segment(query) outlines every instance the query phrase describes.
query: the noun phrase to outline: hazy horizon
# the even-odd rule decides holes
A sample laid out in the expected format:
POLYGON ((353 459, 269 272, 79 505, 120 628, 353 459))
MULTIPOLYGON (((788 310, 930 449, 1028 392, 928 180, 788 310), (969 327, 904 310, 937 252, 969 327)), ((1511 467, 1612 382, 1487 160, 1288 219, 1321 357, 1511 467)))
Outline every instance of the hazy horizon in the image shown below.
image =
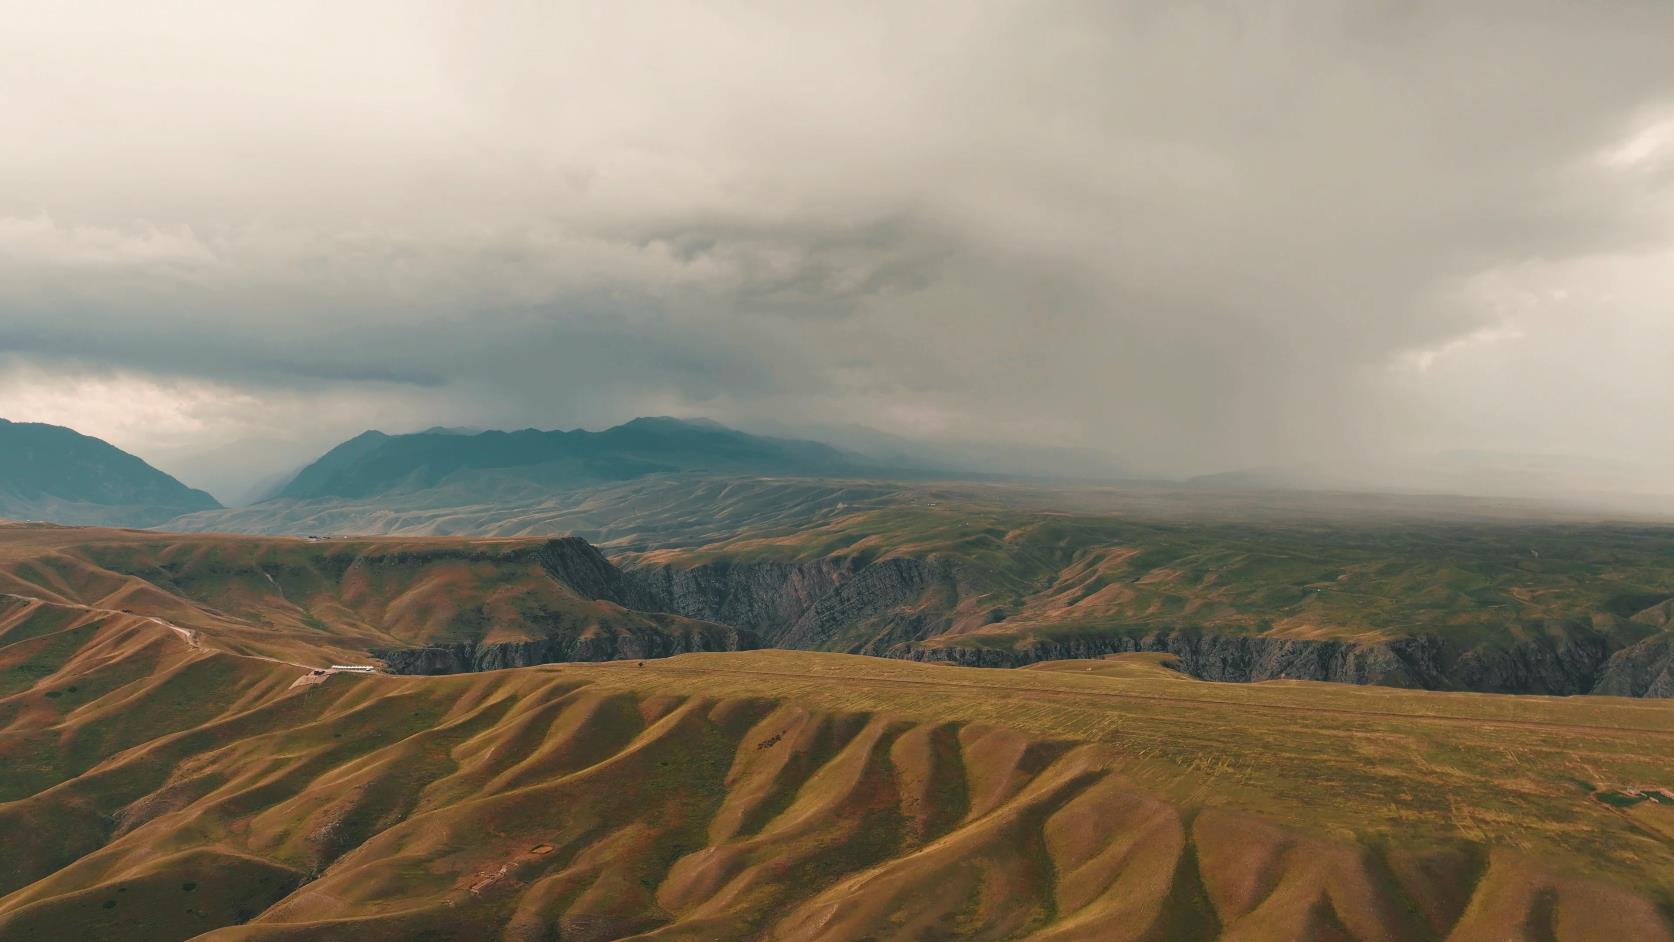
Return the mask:
POLYGON ((345 3, 112 5, 93 14, 48 3, 18 3, 0 40, 9 146, 0 152, 0 418, 59 423, 102 438, 228 500, 370 427, 602 428, 640 415, 704 416, 746 430, 840 437, 847 428, 931 443, 993 443, 1054 456, 1092 455, 1137 475, 1167 478, 1266 470, 1326 486, 1559 496, 1673 494, 1674 440, 1661 433, 1674 391, 1674 159, 1674 5, 1650 2, 1365 4, 1331 14, 1301 3, 941 4, 810 7, 345 3))

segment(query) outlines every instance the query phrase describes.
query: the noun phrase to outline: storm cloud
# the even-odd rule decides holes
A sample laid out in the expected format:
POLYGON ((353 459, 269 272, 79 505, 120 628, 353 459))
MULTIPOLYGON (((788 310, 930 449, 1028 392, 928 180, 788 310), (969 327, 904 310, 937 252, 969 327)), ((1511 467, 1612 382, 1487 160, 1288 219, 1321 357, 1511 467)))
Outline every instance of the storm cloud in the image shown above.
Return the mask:
POLYGON ((9 4, 0 60, 0 415, 78 425, 223 493, 369 426, 600 426, 645 413, 704 415, 752 428, 859 424, 918 437, 1090 447, 1139 472, 1184 475, 1255 466, 1386 467, 1454 450, 1570 457, 1657 477, 1674 457, 1666 426, 1674 378, 1674 6, 1664 2, 1187 2, 1162 3, 594 4, 475 3, 9 4))

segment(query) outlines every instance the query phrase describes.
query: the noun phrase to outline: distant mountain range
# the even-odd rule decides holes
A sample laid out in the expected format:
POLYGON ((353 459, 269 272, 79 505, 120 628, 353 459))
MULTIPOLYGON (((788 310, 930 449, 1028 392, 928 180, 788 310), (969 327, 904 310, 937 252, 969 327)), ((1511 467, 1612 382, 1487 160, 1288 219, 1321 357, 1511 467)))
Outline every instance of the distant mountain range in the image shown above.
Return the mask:
POLYGON ((278 532, 342 532, 344 528, 380 533, 389 526, 365 524, 364 516, 470 507, 492 514, 536 502, 562 501, 560 496, 674 472, 714 478, 885 478, 895 475, 923 477, 934 472, 808 440, 749 434, 708 421, 645 416, 602 431, 504 431, 436 427, 406 435, 370 430, 340 444, 300 469, 273 480, 253 506, 228 511, 207 492, 191 488, 111 444, 64 427, 0 420, 0 518, 45 521, 64 524, 278 532), (340 520, 323 526, 314 517, 321 512, 340 520))
MULTIPOLYGON (((1363 509, 1424 515, 1482 511, 1495 501, 1540 501, 1544 495, 1574 495, 1572 503, 1552 496, 1553 508, 1665 517, 1674 507, 1616 469, 1511 456, 1448 456, 1368 487, 1356 473, 1265 468, 1203 476, 1183 482, 1146 482, 1074 449, 1050 449, 1031 463, 1016 448, 936 445, 845 427, 820 431, 821 441, 740 431, 703 419, 643 417, 603 430, 487 430, 438 426, 403 435, 370 430, 341 443, 306 465, 243 491, 258 498, 231 509, 110 444, 63 427, 0 420, 0 518, 96 525, 276 534, 475 533, 503 535, 587 534, 591 539, 643 545, 674 538, 676 543, 714 532, 714 521, 819 520, 841 508, 929 500, 916 490, 930 482, 1037 486, 1054 490, 1122 481, 1129 499, 1175 505, 1212 505, 1207 494, 1314 494, 1316 503, 1366 494, 1363 509), (1503 497, 1455 497, 1436 507, 1412 507, 1400 499, 1473 494, 1503 497)), ((1081 507, 1104 499, 1084 492, 1067 506, 1081 507)))
POLYGON ((277 499, 306 500, 325 498, 356 499, 466 484, 493 494, 511 485, 530 484, 551 488, 621 481, 656 473, 687 472, 826 475, 877 471, 884 467, 864 457, 815 442, 746 434, 711 422, 654 417, 637 419, 602 431, 472 431, 440 428, 397 436, 371 430, 343 443, 300 471, 270 496, 277 499))
POLYGON ((60 426, 34 423, 16 423, 0 419, 0 517, 72 524, 94 524, 141 527, 157 525, 183 514, 219 508, 219 503, 206 492, 190 488, 137 457, 103 441, 60 426))

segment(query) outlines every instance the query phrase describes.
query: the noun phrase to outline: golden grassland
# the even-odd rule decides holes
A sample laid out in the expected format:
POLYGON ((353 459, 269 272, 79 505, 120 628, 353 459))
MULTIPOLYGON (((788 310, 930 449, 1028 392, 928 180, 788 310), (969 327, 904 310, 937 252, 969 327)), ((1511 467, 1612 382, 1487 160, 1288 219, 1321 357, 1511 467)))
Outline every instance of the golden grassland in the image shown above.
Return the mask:
MULTIPOLYGON (((583 598, 537 571, 532 540, 230 538, 33 527, 0 532, 0 940, 605 940, 1089 939, 1674 940, 1674 702, 1442 693, 1308 683, 1210 684, 1175 673, 1158 654, 988 670, 808 652, 759 651, 428 677, 307 673, 388 639, 413 644, 527 624, 531 613, 577 619, 591 631, 617 630, 637 614, 583 598)), ((1140 588, 1172 585, 1187 568, 1176 558, 1150 566, 1140 588)))
POLYGON ((434 677, 338 676, 298 688, 299 667, 220 651, 211 626, 194 646, 140 614, 13 601, 0 620, 0 825, 0 938, 279 940, 316 939, 1629 939, 1668 940, 1674 885, 1674 807, 1643 795, 1674 784, 1674 704, 1598 698, 1520 698, 1292 683, 1216 685, 1181 677, 1149 655, 1000 672, 805 652, 765 651, 434 677))

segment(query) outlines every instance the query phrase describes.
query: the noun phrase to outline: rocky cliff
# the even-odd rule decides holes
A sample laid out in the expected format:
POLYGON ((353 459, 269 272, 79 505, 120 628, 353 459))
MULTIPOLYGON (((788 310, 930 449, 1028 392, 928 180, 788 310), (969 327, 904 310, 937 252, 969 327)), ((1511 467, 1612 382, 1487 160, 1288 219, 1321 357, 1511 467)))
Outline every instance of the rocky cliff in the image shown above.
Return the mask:
POLYGON ((620 570, 613 564, 591 543, 577 537, 565 537, 545 541, 532 551, 533 556, 551 577, 565 584, 586 598, 613 602, 620 605, 627 604, 628 587, 620 570))
POLYGON ((1045 660, 1096 658, 1125 652, 1164 652, 1176 657, 1181 671, 1205 680, 1240 682, 1293 679, 1427 689, 1553 695, 1595 694, 1633 696, 1674 696, 1674 634, 1660 636, 1611 654, 1605 637, 1573 626, 1566 635, 1538 635, 1507 646, 1480 645, 1462 650, 1436 635, 1418 635, 1372 643, 1178 631, 1099 635, 1058 640, 1035 640, 1012 647, 909 643, 892 646, 885 655, 909 660, 992 667, 1014 667, 1045 660))
POLYGON ((1665 602, 1634 615, 1637 632, 1621 633, 1622 620, 1594 623, 1581 619, 1525 624, 1505 638, 1485 642, 1426 632, 1375 642, 1287 638, 1263 634, 1207 631, 1189 626, 1164 629, 1117 624, 1052 637, 984 634, 945 638, 963 598, 968 604, 975 594, 962 588, 958 563, 946 558, 883 557, 862 553, 796 562, 721 559, 692 565, 632 564, 621 570, 586 541, 560 538, 527 550, 548 575, 589 599, 620 606, 662 623, 632 630, 552 624, 541 638, 494 644, 459 642, 379 653, 399 673, 449 673, 554 662, 659 657, 691 651, 728 651, 762 646, 851 652, 976 666, 1013 667, 1045 660, 1095 658, 1115 653, 1147 651, 1171 653, 1185 673, 1207 680, 1240 682, 1291 679, 1428 689, 1554 695, 1674 696, 1674 605, 1665 602))
POLYGON ((874 653, 900 641, 921 640, 944 630, 958 592, 955 570, 949 563, 900 557, 878 560, 857 556, 823 558, 803 563, 721 561, 693 566, 644 566, 627 569, 627 604, 634 608, 671 612, 690 618, 732 625, 755 633, 767 646, 874 653), (912 603, 934 596, 938 604, 911 611, 912 603))
POLYGON ((1592 692, 1605 695, 1664 698, 1674 698, 1674 631, 1670 631, 1646 639, 1616 652, 1609 658, 1592 692))
MULTIPOLYGON (((1426 632, 1374 643, 1207 632, 1193 628, 1150 630, 1120 625, 1060 638, 1019 639, 1014 636, 934 641, 948 630, 962 595, 957 564, 951 560, 855 555, 795 563, 721 560, 688 566, 632 565, 623 572, 623 596, 628 606, 732 625, 753 632, 765 646, 844 651, 971 666, 1014 667, 1045 660, 1096 658, 1115 653, 1146 651, 1172 653, 1186 673, 1207 680, 1240 682, 1295 679, 1427 689, 1554 695, 1597 694, 1674 697, 1674 630, 1623 649, 1621 635, 1581 619, 1524 626, 1515 639, 1473 643, 1426 632)), ((1650 616, 1674 605, 1667 604, 1634 620, 1650 627, 1650 616)))

